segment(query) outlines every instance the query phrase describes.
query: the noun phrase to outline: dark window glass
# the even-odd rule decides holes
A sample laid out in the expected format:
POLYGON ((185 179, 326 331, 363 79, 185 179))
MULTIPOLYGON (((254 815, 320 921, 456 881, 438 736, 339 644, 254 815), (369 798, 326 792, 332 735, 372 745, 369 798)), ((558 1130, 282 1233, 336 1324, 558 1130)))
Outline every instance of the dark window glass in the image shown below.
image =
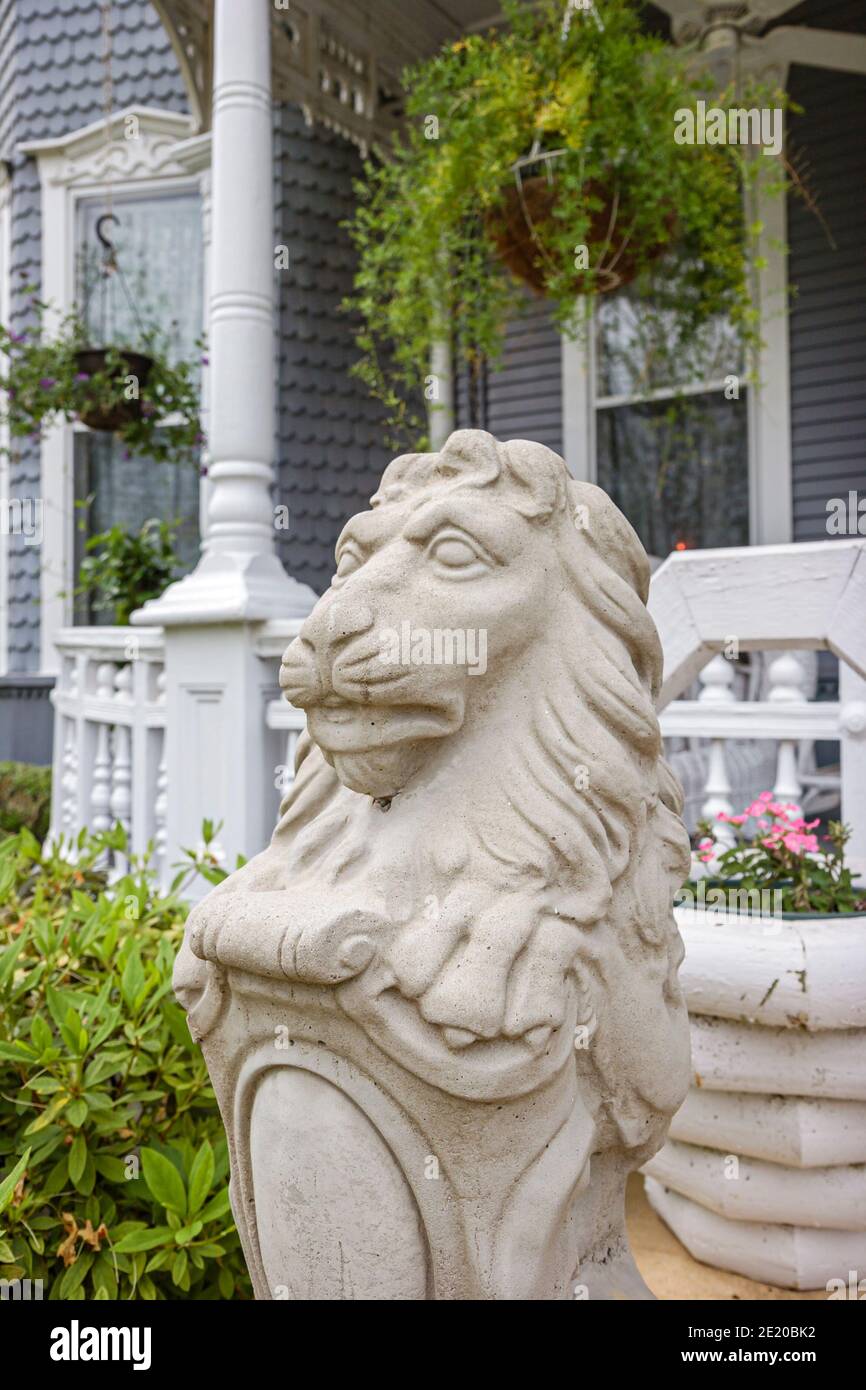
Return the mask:
POLYGON ((749 543, 749 491, 748 484, 747 405, 745 399, 727 400, 720 392, 599 409, 596 414, 597 438, 597 481, 629 519, 649 554, 663 559, 672 549, 744 545, 749 543))
MULTIPOLYGON (((129 531, 137 530, 150 518, 180 522, 175 544, 178 555, 178 574, 186 573, 194 567, 199 555, 199 479, 197 466, 155 462, 140 456, 125 457, 113 436, 103 433, 76 430, 74 443, 75 491, 81 505, 77 508, 74 559, 76 576, 83 556, 86 539, 120 523, 129 531)), ((77 623, 106 625, 113 622, 112 614, 96 611, 86 596, 78 596, 75 607, 75 619, 77 623)))

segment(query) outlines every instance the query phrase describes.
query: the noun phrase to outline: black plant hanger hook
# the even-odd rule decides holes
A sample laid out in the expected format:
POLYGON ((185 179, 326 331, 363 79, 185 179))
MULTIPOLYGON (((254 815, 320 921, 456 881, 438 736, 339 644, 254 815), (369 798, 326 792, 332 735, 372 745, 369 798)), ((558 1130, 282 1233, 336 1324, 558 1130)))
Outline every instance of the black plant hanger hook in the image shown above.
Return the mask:
POLYGON ((103 261, 104 273, 109 274, 117 270, 117 255, 116 248, 112 240, 106 234, 103 229, 105 223, 112 223, 119 227, 121 220, 112 212, 106 212, 100 216, 96 222, 95 231, 97 238, 106 251, 103 261))

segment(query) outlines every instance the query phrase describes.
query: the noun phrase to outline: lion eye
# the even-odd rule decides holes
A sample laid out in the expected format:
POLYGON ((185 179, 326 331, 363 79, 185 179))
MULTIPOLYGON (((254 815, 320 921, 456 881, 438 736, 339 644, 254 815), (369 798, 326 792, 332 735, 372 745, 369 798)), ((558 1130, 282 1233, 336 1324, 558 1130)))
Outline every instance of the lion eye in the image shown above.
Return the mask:
POLYGON ((461 569, 477 563, 481 558, 477 551, 466 541, 456 536, 446 536, 435 541, 430 549, 430 556, 437 562, 450 569, 461 569))

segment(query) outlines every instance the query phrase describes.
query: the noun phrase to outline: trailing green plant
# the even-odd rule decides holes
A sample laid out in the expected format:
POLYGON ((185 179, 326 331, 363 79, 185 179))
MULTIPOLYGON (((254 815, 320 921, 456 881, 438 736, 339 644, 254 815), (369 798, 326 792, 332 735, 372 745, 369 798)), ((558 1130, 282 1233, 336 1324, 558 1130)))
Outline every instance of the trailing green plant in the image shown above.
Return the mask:
POLYGON ((51 768, 17 762, 0 762, 0 831, 11 835, 26 827, 39 841, 44 839, 49 827, 52 775, 51 768))
POLYGON ((85 545, 86 554, 80 566, 75 594, 87 596, 94 611, 112 614, 114 623, 124 625, 129 622, 130 614, 148 600, 159 596, 175 576, 178 560, 174 541, 179 524, 151 518, 136 531, 130 531, 119 524, 89 538, 85 545))
POLYGON ((122 829, 91 837, 82 831, 70 855, 70 846, 42 848, 26 829, 0 846, 0 1279, 42 1279, 44 1296, 53 1299, 222 1299, 251 1297, 250 1284, 230 1212, 227 1184, 228 1161, 221 1121, 203 1059, 171 994, 171 974, 187 910, 181 895, 190 873, 201 870, 211 882, 225 877, 213 848, 213 826, 205 826, 203 845, 166 893, 159 892, 146 862, 133 863, 128 873, 109 886, 101 865, 109 851, 126 848, 122 829))
MULTIPOLYGON (((799 805, 780 802, 767 790, 741 812, 734 814, 719 812, 716 824, 706 821, 699 823, 698 859, 708 866, 706 886, 735 886, 740 890, 777 893, 782 912, 852 913, 866 911, 866 887, 853 881, 852 871, 845 863, 845 847, 852 834, 848 827, 830 820, 823 844, 816 833, 820 819, 806 821, 799 805), (719 822, 728 827, 725 839, 719 837, 719 822)), ((698 888, 694 880, 689 887, 698 888)))
POLYGON ((61 418, 68 421, 102 415, 120 417, 113 432, 131 454, 141 454, 154 461, 196 465, 204 439, 200 422, 199 360, 173 360, 163 334, 156 327, 144 325, 133 343, 108 343, 96 369, 84 369, 80 354, 94 348, 89 327, 76 309, 58 318, 31 286, 30 290, 32 322, 19 332, 0 324, 0 351, 5 359, 0 386, 6 394, 3 415, 12 440, 27 438, 36 441, 61 418))
MULTIPOLYGON (((504 27, 463 38, 405 75, 407 127, 383 160, 368 159, 349 231, 359 258, 354 293, 344 306, 360 318, 358 374, 384 403, 401 438, 420 428, 414 405, 429 371, 431 344, 451 332, 461 360, 471 373, 482 359, 497 361, 505 322, 526 300, 502 250, 502 220, 533 174, 551 180, 551 206, 535 221, 529 216, 534 262, 558 325, 572 337, 583 331, 588 301, 612 283, 627 258, 640 302, 660 316, 668 352, 681 362, 701 350, 702 334, 722 317, 732 322, 744 346, 757 342, 757 317, 749 289, 758 224, 743 226, 743 187, 761 177, 768 192, 781 192, 787 183, 782 159, 752 157, 747 146, 676 143, 676 111, 693 107, 702 87, 685 73, 684 56, 642 30, 636 0, 605 0, 604 6, 573 10, 566 25, 562 0, 544 0, 538 8, 506 0, 504 27)), ((784 92, 741 88, 713 96, 713 106, 786 106, 784 92)))

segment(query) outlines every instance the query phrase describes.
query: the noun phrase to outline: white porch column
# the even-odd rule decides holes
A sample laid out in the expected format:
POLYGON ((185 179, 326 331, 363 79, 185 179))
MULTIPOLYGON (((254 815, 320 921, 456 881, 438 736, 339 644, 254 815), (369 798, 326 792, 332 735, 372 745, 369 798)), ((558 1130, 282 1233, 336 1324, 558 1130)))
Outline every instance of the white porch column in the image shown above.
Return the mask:
POLYGON ((271 490, 274 437, 274 264, 272 120, 270 85, 270 5, 264 0, 215 0, 210 328, 210 409, 208 530, 197 569, 142 610, 141 622, 165 624, 305 615, 314 599, 310 591, 289 578, 275 554, 271 490))
POLYGON ((433 342, 430 360, 430 375, 428 379, 428 418, 429 448, 435 452, 442 448, 455 427, 455 418, 453 384, 453 363, 450 339, 443 330, 443 336, 433 342))
POLYGON ((167 824, 166 863, 176 861, 180 846, 196 844, 204 817, 223 824, 218 838, 231 867, 237 851, 249 856, 264 847, 274 795, 263 756, 266 702, 275 695, 275 666, 256 655, 254 644, 258 622, 269 618, 306 616, 316 599, 312 591, 287 575, 275 552, 272 497, 274 436, 274 248, 270 34, 271 6, 267 0, 215 0, 210 291, 209 478, 206 532, 197 569, 134 615, 132 621, 165 628, 167 824))
POLYGON ((447 296, 443 290, 449 274, 449 264, 446 248, 442 246, 438 262, 438 276, 430 287, 436 333, 431 348, 429 370, 426 387, 429 446, 432 452, 439 451, 455 428, 455 416, 452 339, 452 326, 447 305, 447 296))

